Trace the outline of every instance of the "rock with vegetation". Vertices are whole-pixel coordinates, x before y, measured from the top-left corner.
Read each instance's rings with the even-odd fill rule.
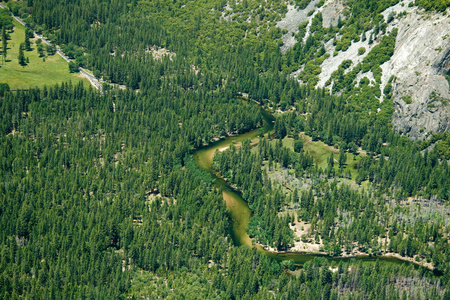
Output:
[[[311,15],[307,15],[315,6],[318,2],[318,0],[314,0],[309,3],[304,9],[300,9],[294,5],[288,6],[288,11],[285,17],[277,23],[277,27],[288,31],[282,36],[283,44],[281,48],[281,52],[285,52],[290,48],[294,46],[297,41],[293,35],[299,32],[299,25],[311,19]]]
[[[441,132],[450,130],[450,108],[449,104],[450,96],[449,82],[444,78],[450,70],[450,20],[447,15],[439,13],[422,12],[409,7],[407,16],[397,21],[399,30],[396,41],[395,51],[390,61],[382,65],[383,73],[382,81],[384,85],[393,74],[397,77],[392,86],[395,111],[393,117],[393,123],[398,131],[408,135],[412,139],[422,139],[433,133]]]

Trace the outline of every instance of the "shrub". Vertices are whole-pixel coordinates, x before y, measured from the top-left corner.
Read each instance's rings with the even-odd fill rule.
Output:
[[[348,59],[349,60],[344,60],[341,64],[341,66],[344,70],[350,67],[352,63],[352,60]]]
[[[387,96],[385,97],[389,99],[391,98],[392,84],[390,83],[388,83],[385,87],[383,91],[384,95]]]
[[[10,91],[10,88],[8,84],[6,83],[0,83],[0,96],[3,97],[6,91]]]
[[[387,19],[387,23],[389,23],[393,21],[395,17],[395,13],[393,11],[388,15]]]
[[[69,69],[70,73],[74,73],[79,72],[79,66],[75,63],[72,61],[70,61],[69,64]]]
[[[303,142],[300,138],[298,141],[297,139],[294,143],[294,150],[296,153],[300,153],[303,149]]]
[[[296,3],[299,9],[305,9],[311,1],[312,0],[296,0]]]
[[[401,98],[405,103],[410,104],[412,103],[412,99],[410,95],[405,96],[401,97]]]

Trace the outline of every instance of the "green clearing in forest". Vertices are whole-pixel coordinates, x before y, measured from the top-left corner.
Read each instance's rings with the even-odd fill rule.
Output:
[[[312,138],[303,134],[299,137],[301,137],[304,143],[304,150],[312,156],[314,160],[314,165],[320,168],[325,169],[327,166],[330,155],[332,153],[335,160],[334,169],[335,167],[336,175],[339,168],[338,164],[339,154],[339,150],[320,141],[312,141]],[[351,175],[351,179],[355,180],[357,173],[357,164],[361,158],[361,154],[355,155],[351,153],[347,152],[347,160],[343,172],[350,172]],[[283,140],[283,145],[293,151],[294,138],[285,137]],[[270,142],[274,144],[276,143],[276,138]]]
[[[33,87],[43,87],[44,85],[51,86],[57,83],[72,81],[72,84],[75,84],[82,79],[85,87],[89,86],[88,80],[78,73],[70,74],[68,64],[64,59],[57,54],[50,56],[46,56],[45,61],[40,57],[35,43],[37,39],[33,39],[32,51],[25,51],[25,55],[29,60],[29,64],[23,67],[18,62],[18,57],[20,44],[24,42],[25,38],[25,27],[14,19],[14,32],[9,33],[11,39],[8,41],[6,63],[0,66],[0,82],[4,83],[8,83],[12,90],[21,89],[27,89]]]
[[[304,149],[308,152],[313,156],[314,162],[319,168],[326,168],[330,154],[332,153],[335,160],[334,168],[337,172],[338,168],[339,150],[320,141],[312,141],[311,137],[302,134],[302,138],[304,142]],[[350,172],[353,180],[356,178],[357,172],[356,168],[358,163],[361,158],[361,154],[355,155],[351,153],[347,152],[347,159],[346,164],[344,168],[344,172]]]

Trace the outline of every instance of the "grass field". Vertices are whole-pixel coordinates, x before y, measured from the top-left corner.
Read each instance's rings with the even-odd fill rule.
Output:
[[[14,32],[9,34],[12,39],[8,40],[8,45],[6,63],[0,66],[0,83],[8,83],[12,90],[21,89],[27,89],[31,87],[42,87],[45,85],[50,86],[59,83],[71,81],[73,85],[82,79],[85,86],[89,86],[89,81],[79,74],[73,74],[69,73],[68,63],[62,58],[56,54],[52,56],[47,56],[44,62],[42,57],[39,56],[34,39],[32,47],[33,51],[25,51],[25,57],[29,57],[29,65],[22,67],[18,62],[18,57],[20,44],[24,42],[25,32],[25,27],[14,19]]]
[[[330,155],[332,153],[335,160],[334,168],[337,172],[338,168],[339,150],[320,141],[312,141],[312,138],[303,134],[302,133],[301,137],[304,143],[304,150],[310,154],[314,160],[314,164],[320,168],[325,169],[327,166]],[[356,166],[361,158],[361,154],[355,155],[347,152],[347,159],[345,167],[343,169],[344,172],[351,172],[351,178],[355,180],[357,172]],[[294,139],[285,137],[283,140],[283,146],[284,146],[294,151],[293,149]],[[275,144],[277,140],[272,140],[271,143]]]

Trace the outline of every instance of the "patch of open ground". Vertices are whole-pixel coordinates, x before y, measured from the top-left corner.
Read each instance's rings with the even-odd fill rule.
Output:
[[[312,141],[311,137],[301,133],[300,137],[303,141],[304,147],[304,151],[312,156],[314,161],[314,165],[318,167],[323,169],[327,167],[329,157],[332,153],[335,162],[334,166],[336,172],[338,168],[339,150],[320,141]],[[351,179],[355,180],[357,173],[357,165],[360,160],[362,155],[366,155],[362,153],[355,155],[351,153],[347,152],[346,154],[347,158],[345,166],[343,168],[343,173],[351,173]],[[287,137],[283,139],[283,146],[288,148],[293,151],[294,139]],[[276,140],[272,140],[271,142],[275,146]]]

